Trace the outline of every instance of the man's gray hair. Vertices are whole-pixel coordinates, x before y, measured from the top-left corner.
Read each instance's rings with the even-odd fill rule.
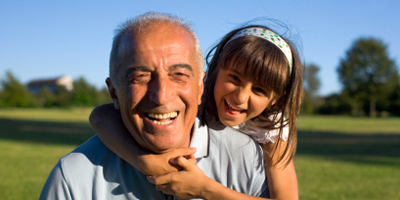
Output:
[[[109,75],[112,82],[117,83],[116,80],[117,74],[119,67],[123,64],[125,59],[127,59],[128,54],[132,49],[130,40],[132,39],[132,34],[138,31],[145,30],[150,25],[156,22],[165,22],[174,24],[179,26],[185,29],[192,37],[195,43],[195,46],[197,61],[199,64],[199,69],[200,81],[204,81],[202,79],[204,71],[204,66],[203,57],[199,41],[196,35],[191,27],[191,24],[176,16],[173,16],[169,14],[153,12],[148,12],[126,21],[125,23],[121,24],[119,28],[115,30],[115,35],[113,39],[112,49],[110,54],[109,69]]]

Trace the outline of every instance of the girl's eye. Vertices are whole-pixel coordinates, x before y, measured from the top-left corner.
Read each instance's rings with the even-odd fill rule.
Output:
[[[253,90],[256,94],[262,95],[266,95],[266,92],[263,88],[259,87],[254,87]]]
[[[233,74],[230,74],[229,77],[233,80],[237,82],[240,82],[240,78],[237,76]]]

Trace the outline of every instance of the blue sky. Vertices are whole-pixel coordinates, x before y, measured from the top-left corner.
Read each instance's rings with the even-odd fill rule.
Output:
[[[389,56],[396,61],[398,67],[400,62],[400,13],[398,9],[400,5],[400,1],[355,0],[349,1],[341,0],[329,1],[307,0],[283,0],[279,1],[261,0],[227,0],[223,1],[199,0],[183,0],[157,1],[153,0],[139,1],[80,1],[76,0],[62,1],[39,0],[33,1],[21,0],[17,1],[7,0],[0,0],[0,77],[4,78],[8,69],[23,83],[40,78],[52,78],[64,75],[70,75],[75,79],[82,76],[92,84],[99,88],[105,87],[104,81],[108,74],[108,60],[113,35],[116,27],[125,20],[148,11],[154,11],[170,13],[191,21],[200,41],[204,53],[226,33],[247,21],[261,17],[276,19],[286,24],[291,30],[291,37],[299,45],[306,64],[313,63],[320,67],[319,76],[322,84],[318,94],[325,95],[340,91],[341,87],[336,70],[340,60],[355,39],[362,37],[374,37],[382,40],[388,47]]]

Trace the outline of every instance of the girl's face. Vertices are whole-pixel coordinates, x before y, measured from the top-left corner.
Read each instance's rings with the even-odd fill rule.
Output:
[[[268,91],[257,84],[252,82],[250,78],[244,76],[243,69],[238,71],[234,69],[224,69],[220,68],[218,72],[214,89],[214,95],[219,118],[222,123],[227,126],[236,126],[257,116],[263,112],[268,107],[274,104],[276,100],[272,100],[273,96],[273,92]]]

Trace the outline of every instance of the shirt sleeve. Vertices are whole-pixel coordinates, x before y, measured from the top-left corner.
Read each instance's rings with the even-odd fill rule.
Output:
[[[59,161],[55,167],[54,167],[49,176],[44,186],[40,196],[38,200],[55,200],[53,199],[62,200],[72,200],[70,190],[64,176],[61,165],[61,161]]]

